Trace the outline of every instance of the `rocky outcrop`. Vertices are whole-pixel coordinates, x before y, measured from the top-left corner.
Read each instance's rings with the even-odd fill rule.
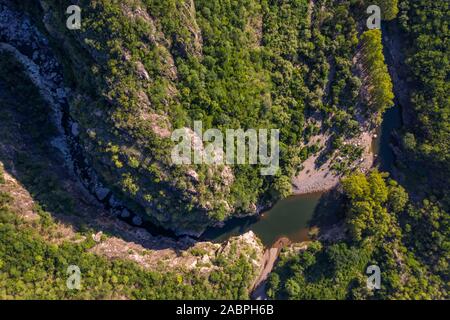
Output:
[[[114,237],[106,239],[93,247],[91,251],[112,258],[124,258],[132,260],[149,269],[162,271],[173,270],[179,270],[187,272],[198,272],[203,275],[208,275],[211,271],[223,268],[216,263],[217,258],[225,259],[227,264],[233,264],[238,258],[243,256],[252,266],[253,274],[254,278],[258,274],[264,250],[262,245],[253,232],[251,231],[240,236],[231,238],[226,242],[222,244],[207,242],[200,242],[192,243],[190,247],[180,250],[175,247],[157,250],[149,250],[136,243],[125,242],[124,240]]]
[[[196,12],[194,0],[185,0],[181,7],[180,13],[182,20],[185,24],[190,33],[190,38],[188,42],[184,41],[180,42],[181,47],[185,54],[195,55],[193,56],[201,57],[202,55],[203,40],[201,32],[196,20]]]

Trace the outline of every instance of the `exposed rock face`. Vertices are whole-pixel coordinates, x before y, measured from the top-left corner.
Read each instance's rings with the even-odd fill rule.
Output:
[[[98,243],[91,251],[113,258],[123,258],[133,260],[147,268],[162,270],[171,270],[178,269],[186,271],[194,271],[206,274],[220,267],[214,264],[215,257],[222,256],[231,264],[241,257],[245,257],[252,266],[255,276],[260,267],[259,263],[263,250],[262,244],[252,232],[231,239],[222,245],[205,242],[195,243],[188,239],[183,239],[178,242],[162,237],[154,237],[144,230],[130,227],[119,221],[113,222],[107,220],[99,214],[98,219],[94,218],[91,222],[102,227],[113,225],[120,232],[125,232],[128,238],[136,239],[132,243],[116,237],[111,238],[103,237],[102,231],[92,234],[94,241]],[[29,58],[23,54],[15,47],[9,44],[2,43],[0,49],[12,53],[24,65],[27,73],[46,99],[50,102],[59,118],[54,120],[64,135],[64,129],[61,125],[62,104],[66,103],[66,94],[61,82],[62,78],[59,71],[54,68],[58,66],[51,53],[38,49],[40,41],[44,41],[37,29],[33,28],[29,22],[22,24],[23,28],[16,26],[14,31],[2,27],[8,25],[10,20],[21,21],[24,16],[18,17],[16,13],[3,6],[0,11],[2,26],[1,38],[20,48],[36,47]],[[108,202],[111,207],[116,208],[123,204],[111,193],[110,189],[98,184],[93,184],[92,193],[101,201],[109,197]],[[20,206],[33,202],[28,193],[22,190],[12,177],[8,176],[7,180],[16,191],[16,194],[22,194]],[[225,166],[220,174],[224,181],[225,187],[233,182],[233,174],[229,167]],[[73,122],[67,130],[74,136],[81,135],[81,129],[78,123]],[[24,215],[25,219],[37,219],[37,214],[29,207]],[[124,219],[131,216],[130,210],[123,208],[120,214]],[[68,238],[73,237],[73,229],[59,226],[65,230]],[[141,225],[142,219],[135,215],[132,220],[135,225]],[[188,171],[194,180],[198,180],[198,174],[194,171]],[[45,59],[47,68],[35,64],[33,60],[39,63]],[[95,137],[96,133],[95,129],[88,129],[90,136]],[[34,34],[37,40],[27,40],[29,36]],[[153,120],[159,119],[159,115],[150,115]],[[154,250],[148,251],[147,247],[154,247]],[[217,173],[211,171],[212,176]],[[26,201],[23,197],[29,197]],[[199,256],[197,252],[203,253]],[[183,248],[180,255],[180,248]],[[99,209],[95,207],[95,212]]]
[[[251,42],[254,47],[259,48],[261,45],[263,34],[263,20],[262,15],[257,15],[259,16],[254,16],[250,18],[246,27],[249,33],[251,38]]]
[[[48,41],[37,29],[26,15],[10,9],[7,0],[5,4],[0,2],[0,52],[5,51],[13,54],[18,61],[24,66],[30,79],[39,90],[42,96],[49,104],[52,108],[53,112],[53,121],[62,137],[64,130],[62,126],[62,106],[65,102],[65,89],[63,85],[63,79],[59,71],[60,66],[57,60],[52,56]],[[69,151],[64,139],[58,139],[53,142],[67,158]]]
[[[201,31],[197,23],[196,18],[196,13],[194,0],[185,0],[181,11],[181,15],[191,35],[192,43],[187,45],[183,44],[182,46],[186,53],[191,54],[197,56],[202,56],[202,47],[203,41]]]
[[[73,136],[78,136],[79,134],[79,128],[77,123],[73,123],[72,126],[71,131]]]
[[[262,259],[264,248],[253,232],[249,232],[240,236],[232,238],[223,244],[219,244],[208,242],[197,242],[188,249],[182,250],[180,254],[175,248],[170,248],[150,251],[135,243],[127,243],[120,239],[116,238],[109,238],[95,246],[92,251],[98,254],[104,255],[110,258],[126,258],[135,261],[146,268],[157,270],[183,270],[189,272],[198,272],[204,275],[208,275],[211,271],[222,268],[215,263],[216,258],[221,257],[227,261],[227,264],[232,264],[242,257],[252,265],[253,278],[256,278],[261,267]]]

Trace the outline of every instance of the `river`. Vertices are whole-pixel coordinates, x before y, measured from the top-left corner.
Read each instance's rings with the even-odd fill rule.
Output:
[[[270,246],[280,238],[285,237],[294,242],[300,242],[308,240],[308,228],[309,222],[313,215],[321,197],[322,193],[315,193],[306,195],[292,196],[280,201],[271,209],[263,213],[260,217],[236,218],[230,220],[221,228],[209,228],[203,235],[206,240],[210,240],[216,242],[226,241],[229,237],[236,236],[251,230],[258,236],[266,247]]]
[[[391,173],[394,165],[395,160],[395,156],[391,146],[393,142],[392,137],[392,133],[396,130],[402,127],[401,106],[394,106],[386,111],[383,117],[382,125],[378,128],[377,133],[377,138],[373,140],[372,145],[372,152],[376,155],[376,159],[375,164],[379,167],[380,171]]]
[[[279,238],[286,238],[293,242],[301,242],[309,240],[308,234],[311,226],[311,221],[317,211],[321,199],[324,193],[313,193],[304,195],[292,196],[280,201],[271,209],[263,213],[260,217],[234,218],[226,222],[224,227],[220,228],[210,228],[203,234],[202,238],[216,242],[222,242],[226,240],[230,237],[239,235],[251,230],[258,236],[266,247],[271,247]],[[392,142],[392,132],[401,127],[401,110],[398,105],[389,109],[385,112],[381,126],[377,129],[377,138],[373,140],[371,148],[372,152],[376,155],[376,164],[382,172],[391,172],[394,164],[395,158],[394,154],[390,146]]]

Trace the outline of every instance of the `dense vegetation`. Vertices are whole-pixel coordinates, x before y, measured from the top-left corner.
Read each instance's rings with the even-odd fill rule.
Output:
[[[377,5],[380,7],[381,11],[381,16],[383,20],[392,20],[396,18],[399,11],[398,4],[398,0],[375,0],[373,1],[366,1],[367,6],[368,5],[373,5],[371,4]]]
[[[345,226],[349,234],[348,241],[332,244],[323,244],[317,241],[312,243],[305,252],[286,252],[270,277],[269,282],[268,294],[273,298],[302,299],[448,299],[448,246],[449,226],[448,221],[439,221],[442,225],[440,233],[410,242],[415,238],[411,226],[404,228],[405,221],[414,221],[412,215],[416,212],[413,203],[409,202],[407,192],[393,180],[386,179],[384,175],[375,171],[366,176],[357,173],[343,180],[343,187],[347,202]],[[381,290],[368,290],[366,283],[366,268],[371,265],[378,265],[381,271]],[[423,246],[431,246],[434,251],[425,259],[421,256],[430,251]],[[438,266],[434,260],[437,256],[439,261]]]
[[[403,107],[406,121],[395,146],[398,182],[375,170],[366,175],[355,173],[353,163],[361,158],[362,148],[343,141],[361,134],[362,117],[379,124],[382,113],[393,104],[393,87],[383,53],[381,30],[364,31],[366,0],[329,1],[288,0],[195,0],[176,0],[78,1],[83,10],[82,30],[73,32],[66,29],[64,12],[70,1],[45,0],[38,3],[18,3],[17,7],[31,12],[63,62],[66,83],[72,90],[69,111],[80,127],[80,140],[91,164],[105,183],[130,207],[161,225],[181,231],[202,231],[205,226],[240,213],[255,213],[258,204],[269,204],[291,193],[290,179],[301,167],[302,161],[321,150],[317,144],[307,145],[313,135],[324,134],[331,136],[329,148],[320,161],[333,157],[347,159],[333,163],[332,170],[348,175],[342,182],[345,205],[343,210],[346,240],[335,243],[314,241],[304,252],[286,250],[270,277],[267,294],[272,298],[307,299],[448,299],[450,246],[449,195],[450,168],[449,149],[449,9],[446,0],[382,0],[369,2],[381,6],[383,20],[399,23],[405,33],[401,36],[408,69],[409,104]],[[55,225],[46,210],[75,214],[72,200],[58,183],[58,178],[31,147],[28,153],[16,146],[17,155],[13,161],[33,196],[44,204],[35,208],[41,218],[31,223],[19,217],[7,192],[0,192],[0,298],[247,298],[251,267],[243,255],[232,263],[219,256],[214,262],[219,268],[206,277],[180,270],[163,273],[145,270],[130,262],[103,258],[88,252],[94,244],[89,233],[79,235],[81,241],[56,244],[48,239]],[[171,166],[171,129],[192,126],[194,120],[203,120],[203,129],[258,128],[281,128],[281,170],[275,177],[261,177],[258,166],[205,166],[201,165]],[[5,58],[2,66],[3,86],[28,94],[14,103],[5,100],[0,120],[11,121],[13,108],[29,116],[20,119],[21,131],[29,135],[25,143],[41,141],[37,148],[46,153],[53,128],[47,124],[48,110],[12,60]],[[78,264],[83,272],[83,291],[68,291],[65,284],[67,265]],[[366,288],[366,267],[374,264],[381,268],[382,289],[371,291]],[[16,132],[3,126],[4,143]],[[25,101],[33,101],[36,107],[26,110]],[[0,184],[5,183],[0,167]]]
[[[435,196],[448,210],[450,204],[449,191],[450,171],[450,127],[449,123],[450,103],[448,94],[450,87],[449,77],[450,67],[450,44],[448,26],[450,11],[447,1],[400,1],[401,11],[400,22],[406,35],[404,39],[407,50],[406,61],[408,67],[410,79],[410,108],[405,108],[406,118],[412,120],[405,122],[405,131],[402,137],[402,143],[401,162],[404,167],[408,187],[412,188],[423,196]]]
[[[224,219],[236,213],[254,213],[257,205],[267,205],[291,193],[289,180],[301,167],[301,162],[319,150],[318,146],[306,146],[312,135],[325,132],[333,137],[332,149],[321,158],[326,161],[341,146],[344,139],[354,137],[361,133],[360,116],[373,117],[373,112],[365,109],[360,94],[362,81],[355,71],[353,60],[358,48],[358,24],[364,24],[365,5],[363,1],[336,1],[318,0],[312,7],[308,0],[282,1],[261,1],[177,0],[79,1],[83,12],[82,30],[73,32],[66,29],[64,12],[68,1],[45,0],[43,7],[18,4],[38,16],[47,13],[46,25],[52,39],[65,38],[64,46],[65,76],[68,85],[78,93],[71,97],[71,114],[80,126],[80,139],[93,166],[105,182],[132,208],[165,227],[181,230],[201,230],[204,226]],[[170,151],[173,143],[167,135],[173,128],[192,127],[194,119],[203,121],[203,130],[214,127],[219,129],[280,128],[281,169],[276,176],[262,177],[258,166],[242,165],[232,167],[195,165],[173,166],[170,160]],[[352,163],[361,153],[360,148],[339,151],[342,157],[350,160],[333,167],[339,172],[349,171]],[[389,103],[383,96],[390,93],[388,87],[385,92],[373,94],[380,114]],[[384,61],[377,56],[370,60],[369,68],[384,66]]]
[[[251,268],[244,257],[237,259],[236,263],[228,264],[225,258],[219,256],[217,264],[222,267],[205,278],[194,272],[168,271],[164,272],[148,271],[134,263],[124,260],[112,260],[92,254],[88,251],[95,243],[89,235],[79,235],[80,241],[57,243],[49,242],[49,237],[54,231],[54,223],[50,215],[38,207],[34,209],[40,214],[40,219],[27,223],[11,208],[12,198],[8,193],[0,192],[0,299],[119,299],[124,298],[139,299],[248,299],[249,272]],[[77,265],[81,271],[81,290],[71,290],[65,285],[69,275],[66,269],[71,265]]]
[[[448,97],[449,75],[449,47],[448,26],[449,10],[447,1],[399,1],[400,13],[398,19],[407,35],[399,37],[405,52],[408,69],[407,79],[410,104],[402,106],[405,120],[404,129],[396,134],[400,141],[396,145],[397,167],[396,172],[406,189],[376,171],[366,176],[358,174],[350,176],[342,181],[346,198],[345,225],[348,235],[346,240],[335,244],[315,242],[305,251],[286,253],[270,279],[268,292],[271,297],[297,299],[313,298],[364,299],[445,299],[449,298],[450,225],[449,204],[449,148],[448,127],[449,101]],[[373,264],[381,268],[381,290],[368,290],[366,286],[366,267]],[[379,31],[369,31],[362,36],[368,41],[379,44]],[[393,24],[388,26],[391,37]],[[381,68],[381,73],[386,72],[385,68]]]
[[[0,62],[0,91],[1,121],[0,134],[2,141],[0,148],[0,159],[32,196],[35,204],[32,209],[38,216],[37,220],[24,217],[17,201],[25,201],[20,192],[6,182],[3,166],[0,162],[0,299],[220,299],[248,299],[248,289],[254,276],[254,267],[249,261],[251,251],[240,254],[221,252],[212,257],[213,270],[207,274],[192,270],[188,271],[183,269],[147,270],[132,261],[117,259],[113,260],[93,254],[90,250],[96,243],[91,236],[95,231],[89,224],[89,216],[83,215],[81,206],[73,187],[66,184],[61,160],[51,143],[55,136],[56,130],[51,120],[51,110],[38,91],[24,73],[22,66],[15,61],[12,55],[2,52]],[[81,290],[69,290],[65,284],[69,276],[66,272],[69,265],[77,265],[81,271]],[[58,222],[61,217],[68,218],[72,228],[79,230],[70,237],[66,237]],[[73,218],[77,216],[86,220],[79,225]]]
[[[362,34],[361,39],[363,47],[362,51],[366,67],[365,71],[370,85],[368,89],[368,102],[373,111],[381,114],[378,120],[381,124],[381,116],[385,110],[393,105],[393,98],[394,98],[392,82],[386,65],[384,61],[383,48],[381,41],[381,30],[375,29],[366,31]]]

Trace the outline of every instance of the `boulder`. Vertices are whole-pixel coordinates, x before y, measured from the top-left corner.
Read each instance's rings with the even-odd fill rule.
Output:
[[[133,224],[134,224],[138,226],[140,226],[142,223],[142,218],[136,215],[137,216],[134,216],[132,220]]]
[[[121,217],[123,218],[127,218],[130,217],[130,213],[127,209],[123,209],[121,213]]]
[[[102,187],[98,187],[95,189],[95,193],[97,197],[100,201],[104,200],[106,198],[110,192],[111,191],[107,188]]]

